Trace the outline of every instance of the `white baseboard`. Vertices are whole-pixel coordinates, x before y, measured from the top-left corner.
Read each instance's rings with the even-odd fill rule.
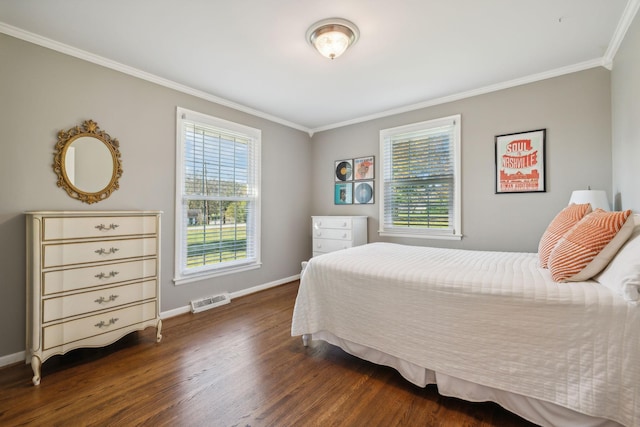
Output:
[[[1,367],[13,364],[25,360],[25,353],[24,351],[13,354],[4,356],[0,356],[0,367]]]
[[[254,293],[274,287],[287,283],[300,279],[300,274],[295,275],[290,277],[281,279],[261,285],[231,293],[231,299],[236,298]]]
[[[188,306],[181,307],[174,309],[166,311],[160,313],[160,318],[164,320],[165,319],[177,316],[182,314],[189,313],[191,309],[190,305],[186,305]]]
[[[234,298],[236,298],[248,295],[274,287],[300,279],[300,274],[292,276],[264,284],[234,292],[230,294],[232,303]],[[163,312],[160,315],[162,320],[191,312],[191,305],[181,307]]]
[[[231,299],[236,298],[254,293],[274,287],[300,279],[300,274],[296,275],[292,276],[275,281],[260,285],[254,287],[231,293]],[[6,366],[20,361],[24,361],[25,357],[25,350],[11,355],[0,356],[0,367]],[[191,311],[190,305],[166,311],[160,313],[160,318],[165,319],[187,313]]]

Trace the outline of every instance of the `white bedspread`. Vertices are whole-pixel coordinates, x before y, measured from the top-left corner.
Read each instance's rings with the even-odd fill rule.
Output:
[[[341,338],[378,350],[428,369],[479,384],[555,403],[582,413],[614,420],[626,425],[640,425],[640,319],[638,308],[595,282],[554,283],[547,270],[538,268],[537,254],[456,250],[408,246],[385,243],[374,243],[312,258],[303,273],[292,320],[292,336],[327,331]]]

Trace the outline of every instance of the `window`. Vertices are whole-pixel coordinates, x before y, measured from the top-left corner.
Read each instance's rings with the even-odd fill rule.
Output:
[[[460,115],[443,118],[380,131],[380,145],[382,176],[382,201],[380,205],[380,236],[461,239],[460,202],[461,198],[460,173]]]
[[[213,276],[260,267],[260,163],[261,131],[245,126],[184,109],[177,108],[176,199],[176,254],[175,283],[180,284]]]

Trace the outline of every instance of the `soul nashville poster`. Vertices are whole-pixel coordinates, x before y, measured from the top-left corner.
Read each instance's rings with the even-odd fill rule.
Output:
[[[546,129],[496,136],[496,193],[545,192],[545,179],[544,156]]]

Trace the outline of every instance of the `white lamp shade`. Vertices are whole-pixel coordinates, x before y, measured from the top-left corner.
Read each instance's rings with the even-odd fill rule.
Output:
[[[610,205],[607,196],[606,192],[602,190],[577,190],[573,191],[570,199],[569,204],[575,203],[576,204],[583,204],[587,203],[591,204],[592,211],[598,208],[608,211],[610,210]]]

